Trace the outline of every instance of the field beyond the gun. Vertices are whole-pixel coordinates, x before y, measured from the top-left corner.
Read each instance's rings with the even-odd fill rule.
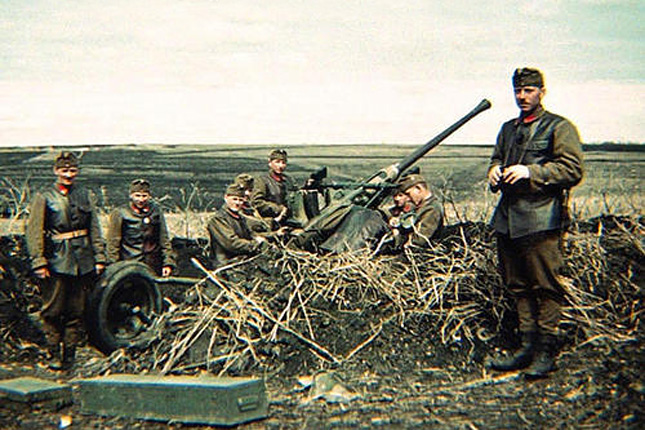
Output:
[[[273,146],[259,145],[238,146],[220,145],[215,146],[197,145],[125,145],[80,147],[70,148],[82,153],[82,173],[79,180],[94,191],[104,212],[127,201],[127,188],[132,179],[143,177],[152,181],[154,195],[170,215],[172,235],[193,237],[205,236],[204,217],[221,205],[224,188],[241,172],[259,174],[267,170],[266,156]],[[585,148],[585,179],[572,193],[572,214],[581,220],[603,214],[640,215],[644,196],[642,187],[645,174],[645,145],[615,145],[617,150],[606,150],[610,145]],[[466,220],[480,221],[489,219],[498,197],[488,191],[485,176],[492,148],[483,146],[461,146],[442,144],[433,150],[415,164],[443,199],[448,224]],[[288,147],[289,159],[288,171],[300,185],[316,169],[328,166],[328,179],[342,182],[363,179],[377,171],[396,162],[416,149],[417,145],[307,145]],[[22,214],[33,191],[53,181],[51,168],[56,148],[0,148],[0,212],[6,215],[0,219],[0,231],[7,233],[21,232],[23,227],[17,216]]]
[[[560,428],[640,428],[645,394],[642,375],[643,339],[641,320],[645,261],[642,212],[645,153],[639,146],[585,148],[585,179],[573,192],[571,207],[574,222],[566,243],[568,302],[560,329],[566,336],[556,372],[548,379],[526,382],[520,372],[492,373],[485,368],[486,359],[512,344],[507,326],[516,316],[498,277],[493,236],[487,224],[498,197],[489,192],[484,179],[492,147],[441,145],[432,151],[417,164],[445,205],[447,229],[440,244],[430,250],[387,256],[365,253],[320,256],[280,248],[219,273],[226,290],[221,290],[204,278],[197,286],[163,289],[173,304],[156,329],[156,337],[146,350],[116,351],[107,358],[88,346],[81,349],[78,365],[69,376],[47,370],[27,313],[37,310],[38,300],[28,275],[22,233],[27,204],[36,189],[52,181],[53,148],[0,149],[1,180],[0,201],[0,252],[7,269],[0,285],[0,378],[35,376],[61,381],[110,373],[210,374],[264,377],[270,402],[268,419],[240,426],[246,429],[442,428],[455,429]],[[153,183],[153,192],[166,211],[171,237],[194,239],[206,238],[205,220],[221,204],[224,187],[240,172],[256,174],[265,171],[269,146],[136,146],[83,147],[81,181],[97,194],[103,221],[108,210],[127,201],[127,187],[132,178],[145,177]],[[413,145],[329,146],[289,146],[289,173],[301,184],[317,168],[328,166],[328,178],[339,181],[359,180],[393,163],[417,148]],[[71,416],[74,428],[130,429],[195,428],[203,427],[81,415],[78,403],[55,412],[10,413],[0,408],[0,428],[57,428],[62,415]],[[312,379],[333,386],[331,392],[308,385]]]

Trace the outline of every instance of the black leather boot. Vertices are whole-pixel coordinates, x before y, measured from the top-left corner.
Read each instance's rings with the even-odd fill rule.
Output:
[[[556,335],[542,335],[540,339],[539,346],[532,364],[525,372],[526,379],[538,379],[547,377],[550,372],[556,369],[555,360],[558,353],[558,341]]]
[[[532,363],[537,347],[537,332],[527,332],[521,334],[521,346],[512,356],[493,360],[490,364],[490,368],[500,371],[507,371],[523,369],[527,367]]]
[[[62,370],[68,370],[73,367],[75,360],[76,351],[76,347],[73,345],[62,344]]]
[[[62,356],[62,351],[64,347],[64,343],[57,343],[49,348],[49,359],[47,365],[52,370],[58,371],[63,370],[64,366]]]

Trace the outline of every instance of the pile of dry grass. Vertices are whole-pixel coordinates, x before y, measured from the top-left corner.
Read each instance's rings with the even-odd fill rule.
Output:
[[[94,373],[117,371],[183,373],[204,369],[221,374],[253,371],[258,372],[308,371],[349,362],[361,356],[366,360],[380,348],[401,344],[410,347],[423,334],[437,346],[459,344],[462,351],[472,354],[473,350],[503,342],[506,323],[514,316],[497,271],[494,243],[490,230],[483,223],[465,223],[449,227],[445,239],[430,250],[409,250],[398,256],[375,255],[369,251],[322,256],[276,247],[271,255],[252,258],[204,274],[204,279],[188,291],[185,302],[175,305],[156,322],[157,338],[149,347],[140,351],[118,351],[87,371]],[[568,272],[565,279],[570,301],[564,312],[563,328],[576,345],[600,339],[623,342],[635,339],[642,311],[641,294],[638,285],[642,276],[642,225],[634,219],[601,218],[578,225],[567,241]],[[414,354],[413,348],[398,355]]]

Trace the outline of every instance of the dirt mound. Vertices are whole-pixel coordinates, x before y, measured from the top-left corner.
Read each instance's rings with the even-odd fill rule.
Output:
[[[628,218],[604,217],[576,224],[565,245],[569,268],[565,276],[570,302],[565,311],[562,326],[567,342],[560,360],[563,369],[547,381],[525,387],[518,374],[507,374],[491,380],[485,373],[483,363],[488,355],[501,347],[512,347],[513,334],[504,329],[516,318],[498,275],[492,231],[483,223],[465,223],[448,227],[441,242],[430,250],[410,250],[401,255],[373,255],[370,251],[321,256],[275,247],[269,254],[234,263],[210,273],[202,272],[200,280],[178,297],[176,289],[168,309],[151,328],[157,336],[145,349],[116,350],[110,357],[96,357],[74,373],[87,376],[115,372],[151,372],[165,374],[190,374],[204,371],[224,375],[264,375],[268,382],[277,423],[301,427],[300,413],[313,413],[312,426],[337,418],[337,427],[422,426],[429,422],[457,429],[496,419],[500,428],[575,423],[604,426],[608,423],[631,425],[640,419],[637,405],[644,395],[637,364],[642,353],[641,325],[643,264],[642,221]],[[20,358],[21,345],[39,341],[28,312],[37,306],[37,296],[28,277],[20,238],[13,237],[3,249],[12,265],[5,289],[1,318],[5,342],[0,348],[2,358]],[[295,377],[333,370],[364,399],[358,408],[346,409],[335,418],[323,413],[320,405],[300,405],[301,395],[293,387]],[[181,261],[200,256],[201,245],[183,242]],[[4,329],[9,314],[20,315],[28,330]],[[564,401],[563,410],[551,409]],[[490,399],[514,399],[502,403]],[[582,408],[574,417],[570,411]]]

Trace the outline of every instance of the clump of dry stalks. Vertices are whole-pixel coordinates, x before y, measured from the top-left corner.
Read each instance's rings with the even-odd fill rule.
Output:
[[[409,327],[427,333],[443,345],[459,342],[471,349],[498,337],[511,309],[497,272],[494,242],[490,230],[481,223],[465,223],[449,228],[446,237],[429,250],[406,250],[402,256],[375,255],[369,251],[321,256],[284,248],[274,249],[271,256],[258,256],[205,273],[204,279],[189,290],[185,302],[175,306],[156,321],[157,339],[144,350],[134,352],[116,351],[98,370],[156,371],[163,374],[188,372],[204,369],[221,374],[252,368],[280,372],[269,363],[281,362],[280,366],[300,355],[286,352],[285,345],[309,351],[309,363],[338,365],[347,362],[379,341],[388,344],[399,332],[392,327]],[[640,324],[641,294],[632,272],[642,270],[638,262],[643,260],[642,227],[638,221],[611,219],[609,231],[603,219],[589,221],[568,236],[566,252],[569,268],[565,278],[570,304],[565,308],[563,325],[578,345],[601,338],[612,341],[633,341]]]

